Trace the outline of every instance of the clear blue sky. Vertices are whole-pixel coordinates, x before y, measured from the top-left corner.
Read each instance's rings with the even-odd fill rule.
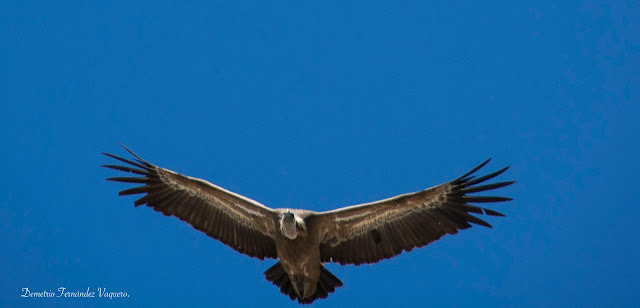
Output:
[[[296,306],[262,275],[274,260],[264,262],[241,255],[174,218],[167,218],[116,193],[128,186],[104,181],[116,173],[98,166],[110,161],[99,152],[126,153],[118,146],[121,141],[149,161],[181,173],[205,179],[271,207],[293,207],[322,211],[415,191],[450,180],[486,158],[494,158],[488,170],[512,165],[502,179],[519,181],[501,192],[516,200],[491,206],[508,217],[488,219],[494,229],[476,227],[373,266],[327,266],[346,285],[316,304],[322,306],[366,305],[493,306],[639,305],[640,207],[637,197],[640,99],[640,17],[637,2],[537,1],[525,5],[508,1],[435,4],[424,1],[345,3],[341,1],[232,2],[204,1],[65,1],[6,1],[0,3],[0,135],[3,166],[0,184],[0,306],[121,306],[187,305]],[[131,294],[128,299],[20,299],[21,289],[54,290],[62,286],[74,291],[102,287]]]

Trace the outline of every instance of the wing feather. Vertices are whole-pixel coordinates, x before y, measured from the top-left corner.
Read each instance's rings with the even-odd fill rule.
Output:
[[[111,177],[106,180],[127,183],[142,184],[142,186],[133,187],[120,191],[119,195],[146,194],[134,202],[135,207],[145,204],[166,216],[174,216],[186,222],[196,229],[242,253],[261,259],[268,258],[277,258],[275,243],[273,236],[277,230],[276,223],[277,212],[257,202],[224,189],[203,180],[182,175],[164,168],[158,167],[146,161],[122,145],[136,159],[130,160],[113,154],[102,153],[107,156],[131,166],[124,166],[107,164],[102,166],[110,169],[140,175],[139,177]]]
[[[508,181],[489,184],[484,183],[504,173],[509,168],[506,167],[478,178],[474,173],[489,163],[488,159],[453,181],[418,192],[406,194],[375,202],[352,206],[317,214],[313,218],[319,229],[321,261],[326,262],[337,262],[341,264],[352,264],[373,263],[428,244],[439,239],[446,234],[456,234],[460,230],[469,228],[474,224],[491,228],[491,224],[471,214],[484,214],[492,216],[505,216],[496,211],[470,204],[477,203],[503,202],[512,200],[511,198],[495,196],[477,196],[468,194],[494,190],[511,185],[516,181]]]

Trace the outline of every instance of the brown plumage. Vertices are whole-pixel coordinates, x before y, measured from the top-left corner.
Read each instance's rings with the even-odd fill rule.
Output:
[[[319,298],[325,298],[343,283],[323,267],[323,262],[334,262],[342,264],[353,264],[374,263],[429,244],[447,234],[455,234],[460,230],[471,227],[470,223],[491,227],[488,223],[472,214],[484,214],[492,216],[505,216],[499,212],[469,204],[508,201],[512,198],[487,196],[474,196],[469,194],[497,189],[515,182],[483,183],[503,173],[508,167],[477,178],[473,174],[487,164],[487,160],[455,180],[418,192],[405,194],[379,201],[323,212],[294,209],[271,209],[255,201],[224,189],[203,180],[182,175],[147,162],[125,147],[135,158],[130,160],[109,153],[103,153],[130,166],[104,165],[105,167],[138,175],[133,177],[112,177],[107,180],[143,185],[121,191],[119,195],[145,194],[133,203],[137,206],[145,204],[167,216],[174,216],[239,252],[258,259],[272,258],[280,260],[264,273],[266,279],[279,287],[282,293],[303,304],[310,303]]]

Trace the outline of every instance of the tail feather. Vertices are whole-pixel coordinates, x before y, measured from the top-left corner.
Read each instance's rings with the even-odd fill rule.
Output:
[[[280,288],[282,293],[289,296],[291,300],[296,300],[302,304],[309,304],[319,298],[325,298],[337,288],[343,286],[342,282],[325,268],[322,266],[320,275],[314,295],[308,298],[303,299],[298,296],[293,287],[288,275],[279,262],[277,262],[264,272],[265,278]]]

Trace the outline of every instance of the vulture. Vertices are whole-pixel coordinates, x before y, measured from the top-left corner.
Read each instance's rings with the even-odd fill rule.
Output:
[[[489,223],[473,215],[505,216],[497,211],[471,204],[510,201],[511,198],[495,196],[478,196],[472,194],[497,189],[513,184],[515,180],[488,184],[485,182],[505,172],[509,166],[477,178],[474,174],[488,163],[488,159],[454,180],[421,191],[404,194],[378,201],[322,212],[290,208],[273,209],[251,199],[227,190],[201,179],[190,177],[149,163],[123,145],[121,146],[134,157],[130,159],[107,153],[103,154],[127,165],[106,164],[102,167],[130,173],[136,176],[112,177],[106,180],[140,185],[120,191],[118,195],[144,195],[134,202],[135,206],[146,205],[167,216],[174,216],[240,253],[262,260],[266,258],[279,259],[276,263],[264,272],[265,278],[278,287],[282,293],[302,304],[308,304],[320,298],[325,298],[343,283],[322,265],[328,262],[357,265],[375,263],[429,244],[439,239],[446,234],[456,234],[460,230],[470,228],[471,223],[491,228]]]

